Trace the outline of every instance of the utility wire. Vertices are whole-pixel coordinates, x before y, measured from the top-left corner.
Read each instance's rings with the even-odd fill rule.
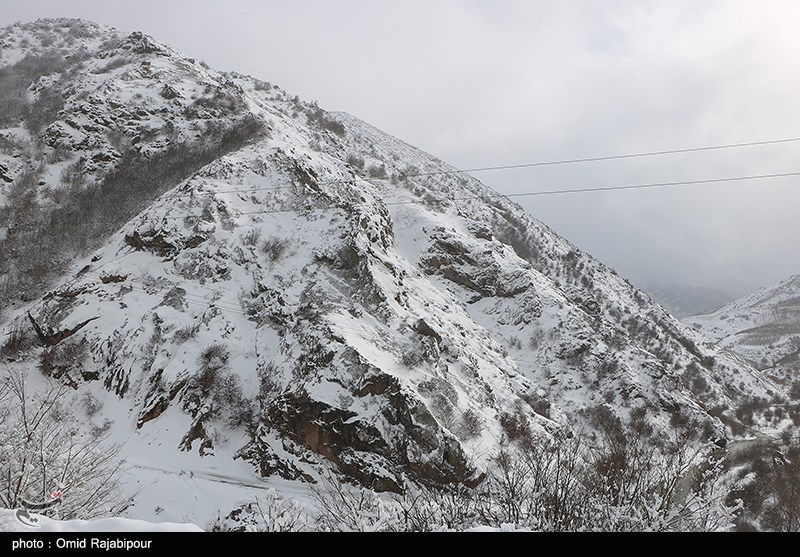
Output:
[[[620,186],[599,187],[531,192],[515,193],[504,195],[507,197],[514,197],[576,193],[604,191],[612,191],[655,188],[680,186],[685,185],[717,183],[736,181],[742,181],[762,179],[769,179],[785,177],[799,176],[800,172],[791,172],[787,173],[780,173],[722,178],[697,180],[639,184]]]
[[[788,143],[800,141],[800,137],[719,145],[593,157],[536,162],[508,165],[492,166],[429,172],[401,174],[399,178],[425,177],[480,172],[604,161],[706,151]],[[695,184],[701,184],[795,176],[800,175],[800,172],[714,179],[603,187],[576,188],[505,194],[506,198],[548,195],[655,188]],[[233,193],[251,193],[261,191],[275,191],[285,189],[293,189],[296,185],[285,185],[256,188],[246,188],[200,192],[195,191],[167,193],[166,200],[187,196],[215,195]],[[355,182],[357,178],[341,178],[318,182],[318,185],[324,185]],[[387,202],[386,205],[399,205],[417,203],[442,203],[446,201],[408,200],[410,201]],[[302,211],[308,208],[251,212],[242,214],[264,214]],[[107,221],[92,220],[79,223],[63,221],[53,224],[77,224],[84,225],[103,222],[116,224],[116,221]],[[369,181],[389,180],[393,177],[369,177]],[[480,199],[479,195],[470,197],[449,198],[454,201],[461,199]],[[195,215],[182,215],[178,216],[164,217],[169,219],[190,217]],[[17,228],[36,228],[38,225],[28,226],[22,225]]]
[[[640,184],[635,184],[619,186],[597,187],[577,188],[503,194],[496,192],[497,196],[508,198],[534,196],[595,192],[658,188],[682,186],[687,185],[716,183],[800,176],[800,172],[791,172],[787,173],[779,173],[721,178]],[[427,200],[419,199],[400,201],[385,201],[393,197],[383,199],[386,206],[417,204],[440,204],[457,201],[485,199],[487,196],[473,195],[469,196],[448,197],[436,200]],[[250,211],[240,212],[236,215],[272,214],[334,209],[339,208],[340,204],[330,204],[317,207],[297,207],[281,209]],[[198,215],[186,214],[163,216],[162,220],[180,219],[192,217],[198,217]]]
[[[464,173],[490,171],[525,168],[559,165],[626,159],[696,152],[727,149],[794,142],[800,141],[800,137],[796,138],[791,138],[720,145],[678,149],[646,152],[594,157],[570,159],[527,163],[495,166],[479,167],[454,171],[448,171],[411,174],[405,176],[426,176],[450,173]]]
[[[787,143],[800,141],[800,137],[760,141],[677,149],[623,154],[605,156],[544,161],[506,165],[492,166],[427,172],[401,173],[398,178],[404,179],[408,178],[437,176],[478,172],[492,171],[550,166],[616,160],[698,152]],[[271,186],[257,188],[222,190],[214,192],[190,192],[174,193],[171,197],[179,197],[189,195],[213,195],[219,193],[246,193],[260,191],[272,191],[291,188],[295,186]],[[317,183],[320,185],[328,185],[344,183],[350,183],[352,179],[338,178],[340,179],[324,180]],[[369,177],[369,181],[381,181],[392,180],[390,175],[385,177]]]
[[[724,182],[779,178],[784,177],[800,176],[800,172],[791,172],[789,173],[780,173],[722,178],[654,183],[625,185],[621,186],[595,187],[552,190],[548,190],[505,194],[499,194],[505,197],[518,197],[548,195],[594,192],[627,190],[657,188],[699,184],[720,183]],[[450,200],[480,198],[477,195],[472,197],[450,198]],[[389,205],[401,204],[403,202],[391,203],[385,203]]]
[[[730,182],[735,182],[792,177],[800,176],[800,171],[793,172],[706,179],[611,186],[561,189],[503,194],[489,190],[488,195],[493,193],[500,198],[509,198],[611,191],[647,189]],[[432,205],[460,201],[487,199],[485,195],[447,197],[440,199],[416,199],[396,201],[387,201],[387,199],[396,199],[396,196],[380,199],[388,206],[419,204],[423,205],[428,204]],[[341,203],[332,203],[315,207],[294,207],[279,209],[268,209],[252,211],[241,211],[230,215],[231,217],[264,214],[297,213],[307,211],[321,211],[341,208]],[[64,225],[91,225],[100,223],[117,224],[115,220],[89,220],[77,222],[57,220],[51,223],[55,226]],[[172,214],[161,216],[159,220],[172,220],[188,218],[202,218],[201,214]],[[41,225],[28,225],[20,224],[12,227],[21,229],[28,228],[38,229]],[[134,219],[141,218],[141,213],[125,223],[119,225],[123,226]],[[208,194],[225,194],[225,189]]]

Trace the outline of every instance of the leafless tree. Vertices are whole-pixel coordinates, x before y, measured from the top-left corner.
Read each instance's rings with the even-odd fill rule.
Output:
[[[773,456],[773,474],[770,489],[772,494],[766,505],[761,523],[770,530],[786,532],[795,532],[800,531],[800,446],[793,446],[786,450],[786,454],[776,452]]]
[[[122,465],[119,446],[108,443],[105,434],[81,430],[77,419],[62,401],[74,392],[62,383],[50,379],[44,391],[31,393],[27,387],[25,374],[6,371],[0,383],[0,412],[2,419],[0,426],[0,505],[10,509],[60,499],[60,504],[50,507],[48,513],[63,519],[86,519],[118,514],[132,502],[132,496],[123,495],[120,484]]]
[[[590,488],[594,521],[605,530],[694,531],[718,530],[732,527],[736,508],[725,505],[725,495],[720,486],[722,464],[720,458],[715,458],[712,444],[691,439],[693,427],[674,431],[674,438],[661,443],[633,429],[622,427],[619,421],[604,419],[597,423],[600,434],[600,445],[592,448],[589,458],[591,463],[587,483]]]

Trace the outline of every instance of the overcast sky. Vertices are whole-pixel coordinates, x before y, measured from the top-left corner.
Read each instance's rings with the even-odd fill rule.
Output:
[[[800,32],[800,3],[795,0],[536,1],[532,0],[241,0],[213,1],[135,0],[1,0],[0,25],[46,17],[82,17],[126,31],[141,30],[221,70],[233,70],[268,80],[329,110],[347,111],[461,168],[500,165],[800,137]],[[525,208],[586,251],[600,258],[639,285],[656,282],[718,287],[735,295],[800,272],[800,177],[677,188],[517,198]],[[799,142],[784,145],[475,174],[502,193],[713,178],[800,171]]]

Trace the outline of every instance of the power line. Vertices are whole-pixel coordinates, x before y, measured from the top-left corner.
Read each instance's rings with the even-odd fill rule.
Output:
[[[788,173],[778,173],[720,178],[639,184],[616,186],[576,188],[502,194],[493,191],[497,196],[509,198],[533,196],[612,191],[659,188],[701,184],[719,183],[737,181],[745,181],[800,176],[800,172],[790,172]],[[433,200],[426,200],[420,199],[390,202],[385,200],[392,197],[382,199],[387,206],[415,204],[440,204],[457,201],[483,199],[487,196],[474,195],[470,196],[459,196]],[[330,204],[319,207],[296,207],[292,208],[241,212],[237,215],[272,214],[320,210],[327,210],[339,208],[339,204]],[[177,219],[194,217],[198,215],[172,215],[162,217],[162,219]]]
[[[791,172],[789,173],[780,173],[722,178],[654,183],[625,185],[621,186],[593,187],[537,191],[505,194],[497,194],[507,198],[533,196],[579,193],[626,190],[682,186],[684,185],[703,184],[778,178],[785,177],[800,176],[800,172]],[[482,199],[481,196],[447,198],[440,201],[428,201],[414,200],[395,202],[387,202],[386,205],[397,205],[421,202],[440,203],[453,200],[472,199]]]
[[[616,160],[698,152],[788,143],[800,141],[800,137],[795,138],[789,138],[698,147],[603,156],[513,164],[426,172],[402,173],[397,177],[401,179],[481,172],[549,166]],[[198,192],[176,193],[170,197],[177,197],[191,195],[214,195],[218,193],[245,193],[261,191],[272,191],[284,189],[290,189],[295,186],[272,186],[256,188],[223,190],[215,192]],[[318,185],[328,185],[353,182],[353,179],[340,178],[318,182]],[[380,181],[391,180],[390,176],[384,177],[369,177],[368,180]]]
[[[505,197],[516,197],[576,193],[580,193],[604,191],[612,191],[655,188],[699,184],[720,183],[724,182],[779,178],[783,177],[800,176],[800,172],[792,172],[788,173],[780,173],[723,178],[696,180],[668,182],[626,185],[622,186],[597,187],[542,191],[505,194]]]
[[[501,198],[509,198],[611,191],[647,189],[730,182],[749,181],[763,179],[770,179],[800,176],[800,171],[792,172],[705,179],[598,187],[571,188],[502,194],[488,189],[487,194],[493,194]],[[386,201],[397,197],[377,198],[383,201],[385,205],[390,206],[417,204],[423,205],[428,204],[432,205],[460,201],[486,199],[489,195],[452,196],[440,199],[416,199],[396,201]],[[251,211],[240,211],[231,217],[264,214],[297,213],[307,211],[328,210],[341,208],[341,203],[332,203],[316,207],[294,207],[279,209],[270,209]],[[102,223],[117,224],[115,220],[89,220],[77,222],[60,220],[50,223],[54,226],[64,225],[85,226]],[[201,218],[202,214],[163,215],[160,220],[171,220],[189,218]],[[30,228],[35,229],[40,225],[25,225],[21,224],[13,227],[20,229]],[[224,194],[225,189],[208,194]],[[135,218],[140,217],[140,214],[126,222],[130,222]]]
[[[579,158],[506,165],[481,167],[452,171],[462,173],[502,170],[571,164],[636,158],[716,150],[720,150],[754,146],[787,143],[800,141],[800,137],[796,138],[791,138],[710,146],[635,153],[595,157]],[[409,174],[405,176],[424,176],[450,173],[452,172],[440,172]]]

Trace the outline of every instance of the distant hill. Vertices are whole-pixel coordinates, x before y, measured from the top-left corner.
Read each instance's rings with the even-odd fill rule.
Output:
[[[688,317],[683,320],[723,346],[745,357],[760,369],[768,369],[774,378],[783,382],[798,378],[800,371],[800,275],[795,275],[773,285],[765,287],[725,305],[712,313]]]
[[[648,285],[643,288],[652,298],[678,317],[682,317],[707,313],[715,310],[734,299],[734,297],[722,291],[706,287],[683,285]]]

